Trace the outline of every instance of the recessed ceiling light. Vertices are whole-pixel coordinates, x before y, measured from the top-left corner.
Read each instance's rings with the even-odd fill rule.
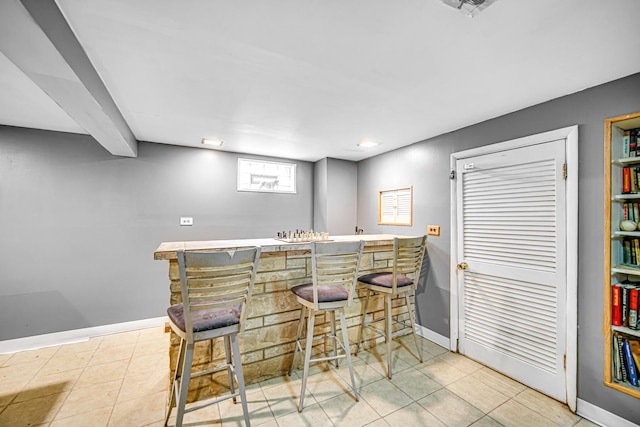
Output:
[[[201,144],[211,146],[217,146],[219,147],[223,145],[223,141],[221,140],[212,140],[204,138],[201,140]]]
[[[370,148],[379,145],[379,143],[374,141],[368,140],[363,140],[358,143],[358,146],[365,148]]]

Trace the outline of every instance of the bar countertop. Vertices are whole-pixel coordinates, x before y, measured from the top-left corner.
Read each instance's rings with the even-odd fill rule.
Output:
[[[245,239],[223,240],[168,242],[162,242],[154,253],[154,260],[165,260],[176,259],[178,250],[211,250],[234,249],[245,247],[260,246],[263,252],[275,252],[291,250],[301,250],[310,249],[310,242],[287,242],[273,238],[261,238],[257,239]],[[355,241],[362,240],[366,242],[366,246],[382,246],[391,244],[395,235],[387,234],[372,234],[364,235],[349,235],[329,236],[328,241]]]

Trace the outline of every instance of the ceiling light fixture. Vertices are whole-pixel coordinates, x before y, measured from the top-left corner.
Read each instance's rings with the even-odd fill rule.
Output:
[[[208,146],[215,146],[219,147],[223,145],[223,141],[221,140],[212,140],[204,138],[202,138],[201,143],[202,144]]]
[[[485,9],[492,4],[498,0],[440,0],[445,4],[452,7],[462,11],[470,18],[475,16],[481,11]]]
[[[374,141],[368,140],[362,140],[358,145],[359,147],[368,148],[374,147],[378,145],[379,145],[379,143]]]
[[[464,3],[469,4],[474,6],[478,6],[484,3],[486,1],[484,0],[460,0],[460,4],[458,8],[460,9]]]

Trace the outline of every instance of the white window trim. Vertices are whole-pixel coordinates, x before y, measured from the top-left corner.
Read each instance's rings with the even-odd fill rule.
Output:
[[[297,193],[296,169],[297,165],[293,163],[273,162],[256,159],[238,158],[237,175],[237,191],[248,192],[284,193],[293,194]],[[248,168],[251,163],[257,163],[272,167],[276,170],[275,174],[263,174],[253,173]],[[291,178],[291,185],[287,188],[278,188],[277,183],[286,171]],[[259,187],[255,185],[259,183]]]
[[[412,226],[412,207],[413,203],[412,192],[412,186],[387,190],[380,190],[378,196],[378,225],[393,225]],[[408,212],[408,214],[402,215],[401,212]],[[392,212],[386,215],[385,212]]]

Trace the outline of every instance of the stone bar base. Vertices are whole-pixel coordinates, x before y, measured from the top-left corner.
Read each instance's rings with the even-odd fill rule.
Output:
[[[300,314],[300,306],[290,289],[294,286],[311,282],[311,263],[309,245],[284,245],[280,242],[275,246],[261,245],[263,248],[244,332],[239,337],[245,383],[250,384],[286,374],[291,364]],[[390,269],[392,254],[392,236],[378,235],[374,236],[340,236],[342,240],[363,240],[367,241],[361,264],[360,275]],[[228,390],[228,376],[225,370],[218,373],[190,379],[189,402],[216,395]],[[224,361],[223,338],[212,341],[197,343],[193,363],[193,371],[205,370]],[[170,305],[181,302],[178,264],[175,255],[176,243],[162,245],[156,253],[156,259],[169,259]],[[347,323],[352,352],[354,353],[366,290],[357,289],[357,296],[350,307],[346,308]],[[176,366],[180,340],[178,336],[171,333],[170,360],[171,380]],[[316,316],[315,331],[317,335],[330,330],[329,316],[320,313]],[[374,318],[383,318],[382,297],[371,298],[369,312],[375,309]],[[394,301],[394,314],[408,320],[407,309],[402,298]],[[220,249],[213,245],[194,249],[185,241],[186,250],[205,249]],[[365,330],[364,340],[377,339],[373,332]],[[252,240],[245,240],[249,244],[221,247],[231,248],[251,245]],[[171,245],[172,251],[161,251],[164,245]],[[303,356],[298,358],[298,368],[302,365]],[[241,241],[220,241],[221,244],[232,242],[236,243]],[[319,341],[316,347],[318,351],[323,344]],[[383,322],[379,323],[378,328],[383,328]],[[205,246],[203,242],[193,242]]]

